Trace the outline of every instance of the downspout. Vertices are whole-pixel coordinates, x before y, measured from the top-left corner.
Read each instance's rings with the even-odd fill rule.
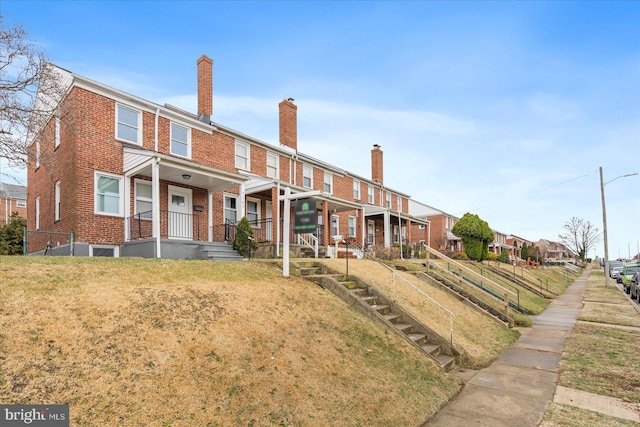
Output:
[[[152,219],[153,235],[156,239],[156,254],[155,258],[161,258],[161,247],[160,214],[160,194],[159,171],[159,158],[154,158],[152,165]]]
[[[400,213],[398,213],[399,233],[400,252],[400,258],[402,261],[403,257],[403,249],[402,234],[402,230]]]

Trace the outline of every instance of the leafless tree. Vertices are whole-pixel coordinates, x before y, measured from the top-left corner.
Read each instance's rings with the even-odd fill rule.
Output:
[[[586,255],[600,240],[600,236],[598,228],[593,225],[588,221],[575,217],[573,217],[563,225],[565,232],[558,235],[564,245],[571,251],[578,255],[583,262],[586,260]]]
[[[66,90],[59,69],[51,65],[44,53],[35,42],[29,39],[27,33],[18,25],[11,27],[7,26],[4,17],[0,14],[0,158],[6,159],[11,167],[24,168],[30,160],[36,155],[35,150],[28,150],[31,144],[54,114],[58,114],[57,107]]]

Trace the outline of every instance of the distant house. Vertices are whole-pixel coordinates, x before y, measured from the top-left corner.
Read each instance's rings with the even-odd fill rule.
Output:
[[[545,260],[552,261],[556,261],[561,260],[565,258],[575,257],[576,255],[571,252],[564,244],[557,242],[542,239],[535,243],[535,245],[543,256]]]
[[[409,202],[409,211],[412,216],[425,219],[429,224],[413,224],[412,235],[415,240],[423,241],[435,250],[454,253],[464,251],[463,247],[462,240],[451,232],[452,227],[459,221],[459,218],[438,209],[415,200],[411,199]]]
[[[27,219],[27,187],[23,186],[0,182],[0,225],[9,223],[12,213],[16,212],[20,216]]]
[[[522,249],[524,245],[531,248],[534,246],[534,243],[528,240],[512,234],[507,237],[506,242],[511,248],[511,252],[513,256],[514,256],[518,259],[522,259]]]
[[[28,229],[74,233],[74,251],[75,255],[132,256],[167,258],[201,258],[211,243],[231,242],[237,222],[247,216],[257,242],[274,243],[276,254],[286,238],[294,244],[331,247],[335,236],[350,237],[354,244],[363,248],[414,242],[411,231],[413,224],[426,225],[429,221],[410,215],[408,194],[387,187],[383,180],[383,153],[378,144],[371,151],[372,177],[362,177],[298,151],[297,107],[291,98],[279,102],[280,145],[273,145],[213,121],[213,61],[204,55],[197,61],[198,112],[193,114],[167,104],[161,105],[62,69],[60,73],[68,84],[67,96],[60,103],[59,110],[66,112],[63,119],[53,116],[30,145],[34,160],[28,166]],[[312,198],[317,201],[317,229],[301,236],[284,227],[286,193],[291,199]],[[46,153],[47,162],[40,162],[40,156]]]

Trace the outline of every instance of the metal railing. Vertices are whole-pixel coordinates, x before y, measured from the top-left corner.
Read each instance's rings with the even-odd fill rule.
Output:
[[[201,240],[200,235],[200,216],[196,214],[191,214],[162,210],[160,213],[160,231],[161,237],[182,239]],[[126,223],[129,240],[139,240],[153,237],[153,230],[152,211],[145,211],[126,218]]]
[[[434,299],[394,270],[374,257],[372,256],[356,244],[345,242],[348,251],[349,247],[355,247],[366,257],[382,266],[392,274],[394,294],[394,301],[396,298],[396,286],[397,288],[396,279],[398,278],[404,282],[421,295],[426,298],[447,313],[450,317],[450,343],[453,347],[453,338],[455,314],[449,309]],[[348,258],[348,252],[347,254],[347,260]],[[347,274],[348,276],[348,269]]]
[[[224,224],[215,225],[211,227],[211,232],[213,241],[234,241],[238,231],[237,226],[238,222],[226,219]],[[253,235],[252,238],[258,243],[268,242],[272,241],[272,219],[271,218],[249,222],[251,226]]]

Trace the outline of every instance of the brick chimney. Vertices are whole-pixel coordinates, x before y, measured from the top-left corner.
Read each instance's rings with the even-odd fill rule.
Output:
[[[372,170],[372,180],[377,183],[383,184],[383,153],[378,144],[374,144],[373,148],[371,152]]]
[[[293,149],[297,151],[297,106],[293,103],[294,99],[292,97],[287,99],[283,99],[279,104],[279,124],[280,144]]]
[[[197,61],[198,106],[198,119],[208,124],[210,123],[211,116],[213,113],[213,62],[210,58],[203,54]]]

